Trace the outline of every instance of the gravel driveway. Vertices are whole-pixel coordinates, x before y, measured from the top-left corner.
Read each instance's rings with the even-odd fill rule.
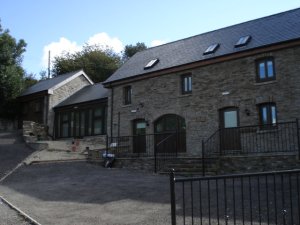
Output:
[[[145,172],[140,172],[123,169],[106,169],[96,165],[89,164],[82,162],[74,162],[72,163],[43,164],[21,167],[0,184],[0,192],[4,197],[33,218],[44,225],[51,224],[69,225],[70,224],[99,224],[103,225],[108,224],[120,225],[129,224],[133,225],[144,224],[170,224],[170,204],[168,176],[155,175]]]

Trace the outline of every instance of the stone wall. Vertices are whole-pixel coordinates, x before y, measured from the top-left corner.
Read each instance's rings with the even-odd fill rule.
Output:
[[[285,170],[300,169],[300,162],[296,155],[270,155],[268,156],[253,156],[227,157],[223,157],[218,160],[217,168],[214,169],[219,172],[217,173],[219,174],[245,173],[257,172],[276,171]]]
[[[113,168],[124,168],[136,170],[142,170],[154,172],[154,158],[118,158],[114,161]],[[98,165],[102,166],[104,165],[104,161],[102,157],[100,156],[99,152],[91,151],[90,152],[88,158],[88,162],[93,163],[100,164]]]
[[[49,107],[48,118],[49,134],[53,136],[54,117],[54,113],[55,115],[53,108],[54,107],[61,102],[70,96],[84,87],[90,84],[86,78],[82,75],[80,75],[80,76],[74,79],[62,86],[55,90],[53,94],[49,96]]]
[[[48,139],[47,132],[47,126],[31,121],[23,121],[23,137],[25,141],[25,142],[29,143],[30,142],[35,142],[39,140],[46,140]]]
[[[13,120],[3,119],[0,118],[0,131],[12,131],[17,129],[17,121]]]
[[[154,122],[160,117],[166,114],[176,114],[184,118],[186,123],[186,138],[187,152],[190,154],[200,154],[201,150],[201,140],[206,139],[218,129],[219,125],[219,110],[226,107],[238,107],[240,126],[259,124],[258,110],[257,105],[261,103],[271,102],[275,102],[277,107],[277,115],[278,121],[286,121],[295,120],[300,114],[300,47],[254,55],[249,57],[223,62],[177,73],[168,74],[161,76],[142,80],[114,87],[113,104],[113,126],[110,125],[110,112],[111,96],[108,100],[108,135],[111,129],[116,137],[120,126],[120,135],[132,135],[132,120],[139,118],[144,118],[149,124],[145,131],[149,134],[154,132]],[[276,81],[260,83],[256,83],[256,67],[255,60],[269,56],[274,57],[276,76]],[[192,73],[193,90],[191,94],[182,95],[181,90],[181,75],[187,73]],[[132,85],[132,105],[123,105],[123,88],[128,85]],[[118,125],[118,113],[120,113],[120,122]],[[223,92],[230,93],[224,96]]]

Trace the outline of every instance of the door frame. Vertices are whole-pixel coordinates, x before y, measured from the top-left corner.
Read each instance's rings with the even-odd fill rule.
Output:
[[[219,111],[219,120],[220,140],[220,153],[222,154],[229,153],[232,149],[232,151],[241,150],[241,141],[240,132],[238,128],[240,126],[239,109],[238,107],[224,107],[226,108],[221,108]],[[237,125],[238,126],[234,127],[225,128],[225,112],[230,112],[235,110],[236,114],[236,119]]]
[[[133,153],[146,153],[146,128],[147,124],[146,120],[142,118],[140,118],[132,120],[132,137],[133,135],[132,143],[133,147],[132,149]],[[136,125],[140,122],[144,122],[145,124],[145,134],[142,135],[136,134],[137,129]]]
[[[174,137],[170,138],[167,142],[162,144],[160,152],[170,153],[185,152],[186,152],[186,128],[182,129],[181,123],[183,123],[185,128],[186,125],[185,120],[186,119],[176,114],[164,114],[155,120],[153,124],[154,126],[154,132],[155,136],[154,141],[155,146],[161,141],[165,139],[173,133]],[[176,130],[166,130],[166,119],[168,116],[172,117],[172,116],[176,117]],[[163,131],[158,133],[157,128],[158,122],[159,122],[164,119],[165,119],[165,120],[162,125],[163,127]]]

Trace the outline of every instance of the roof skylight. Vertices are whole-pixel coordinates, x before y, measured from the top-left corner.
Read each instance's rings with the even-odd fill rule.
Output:
[[[214,53],[218,48],[220,46],[217,42],[216,44],[213,44],[208,47],[203,54],[205,55]]]
[[[247,45],[251,39],[251,36],[249,35],[247,36],[245,36],[241,37],[235,45],[235,47],[239,47]]]
[[[147,65],[143,68],[145,69],[149,69],[156,65],[159,61],[159,60],[160,59],[156,58],[154,59],[153,59],[147,63]]]

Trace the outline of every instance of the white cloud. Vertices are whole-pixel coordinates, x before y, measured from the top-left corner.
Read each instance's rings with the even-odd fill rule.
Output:
[[[152,41],[151,42],[151,47],[153,47],[167,43],[167,41],[165,40],[154,40]]]
[[[87,43],[91,45],[99,45],[99,46],[104,48],[105,50],[108,46],[108,48],[112,48],[116,53],[121,53],[121,52],[124,48],[122,43],[118,38],[114,37],[113,38],[109,37],[106,33],[103,32],[101,33],[96,34],[88,39]]]
[[[65,52],[73,53],[82,49],[83,45],[83,44],[80,45],[73,41],[73,42],[64,37],[61,37],[58,42],[53,42],[45,46],[44,47],[43,52],[42,63],[41,63],[43,68],[47,68],[48,66],[48,56],[50,50],[51,54],[51,59],[54,59],[54,57],[62,55]],[[124,47],[123,46],[122,42],[116,37],[110,37],[107,33],[103,32],[94,35],[85,42],[91,45],[97,45],[102,48],[105,49],[109,48],[113,49],[116,53],[121,53]]]
[[[55,56],[59,56],[63,54],[64,52],[68,52],[73,53],[80,50],[82,48],[76,42],[72,42],[69,40],[63,37],[61,37],[58,42],[53,42],[45,46],[43,50],[42,66],[45,68],[49,67],[48,66],[48,55],[50,50],[51,58],[52,59],[54,59]]]

